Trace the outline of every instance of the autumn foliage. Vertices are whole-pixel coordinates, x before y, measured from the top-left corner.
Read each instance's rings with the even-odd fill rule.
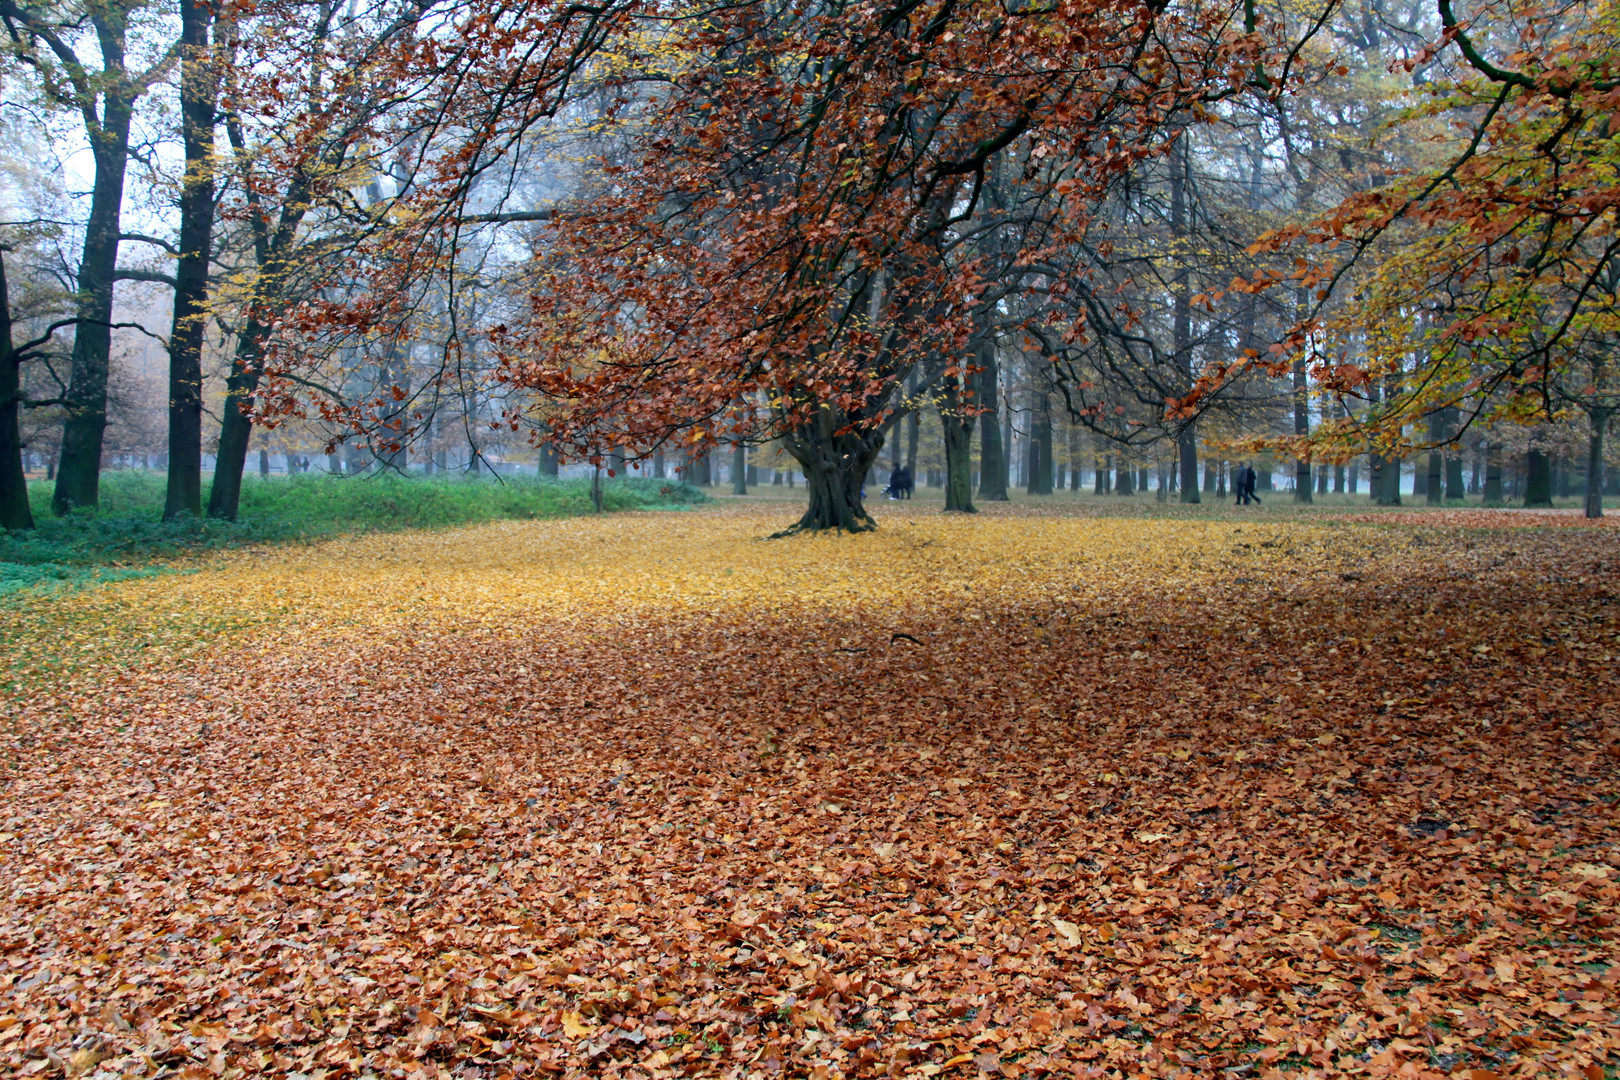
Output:
[[[1614,543],[1609,530],[1400,524],[1019,516],[894,521],[876,535],[759,542],[772,515],[747,512],[516,524],[244,554],[191,575],[122,583],[3,613],[9,650],[58,640],[77,668],[30,682],[8,703],[0,837],[0,1061],[8,1075],[906,1076],[1179,1075],[1600,1075],[1615,1059],[1617,850]]]

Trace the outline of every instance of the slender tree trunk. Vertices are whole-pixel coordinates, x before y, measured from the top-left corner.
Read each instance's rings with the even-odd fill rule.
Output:
[[[942,427],[946,465],[944,512],[975,513],[972,501],[972,461],[971,446],[975,417],[965,410],[970,404],[957,377],[948,375],[943,379],[938,416]]]
[[[214,135],[217,74],[209,54],[210,6],[188,0],[180,5],[182,49],[180,92],[185,171],[180,197],[180,255],[177,264],[170,338],[168,464],[164,520],[202,516],[201,458],[202,418],[202,353],[205,340],[209,261],[215,212]]]
[[[733,444],[731,468],[732,490],[732,495],[744,495],[748,494],[747,481],[747,459],[746,448],[741,442]]]
[[[982,369],[978,375],[978,407],[985,410],[980,416],[980,430],[981,436],[979,498],[986,501],[1007,501],[1009,497],[1007,450],[1002,438],[998,396],[999,372],[994,343],[982,343],[978,350],[977,363]]]
[[[252,420],[248,411],[261,374],[260,341],[268,329],[250,314],[247,324],[239,335],[233,370],[227,381],[227,393],[222,417],[215,471],[207,509],[208,517],[235,520],[238,512],[243,471],[252,430]]]
[[[659,479],[667,479],[665,456],[663,450],[656,450],[653,455],[653,477]]]
[[[22,397],[20,364],[13,351],[12,324],[9,303],[9,292],[4,263],[4,250],[0,248],[0,529],[8,531],[30,530],[35,527],[26,486],[19,418]]]
[[[559,467],[559,459],[555,444],[548,439],[541,442],[539,449],[538,476],[554,479],[558,477]]]
[[[1584,516],[1590,520],[1603,517],[1604,464],[1603,457],[1605,432],[1611,415],[1611,410],[1603,407],[1593,407],[1588,414],[1590,426],[1587,453],[1585,484]],[[0,339],[0,345],[4,345],[4,339]]]
[[[908,379],[908,403],[912,410],[907,417],[906,453],[905,464],[912,476],[917,477],[917,459],[920,435],[921,405],[912,399],[917,392],[919,378],[915,370]]]
[[[309,172],[299,172],[288,186],[273,231],[267,210],[252,189],[245,197],[252,215],[250,221],[257,272],[250,292],[244,324],[239,332],[225,398],[213,481],[206,511],[210,517],[234,520],[238,511],[242,477],[252,427],[251,404],[263,371],[262,344],[277,309],[283,301],[288,267],[302,221],[307,212],[312,181]],[[252,158],[239,120],[227,115],[226,128],[235,158],[247,169]]]
[[[1303,440],[1309,436],[1309,400],[1306,368],[1303,353],[1295,358],[1292,371],[1293,385],[1293,420],[1295,437]],[[1296,458],[1295,469],[1294,502],[1307,504],[1312,503],[1312,464],[1309,451]]]
[[[121,214],[133,105],[128,92],[107,92],[99,132],[89,132],[95,167],[91,203],[77,283],[77,323],[70,362],[70,374],[58,476],[52,499],[52,511],[61,516],[76,507],[97,506],[103,441],[105,434],[114,284],[121,228]],[[108,69],[122,69],[123,30],[121,15],[114,15],[119,24],[116,29],[116,62],[109,58]],[[101,16],[95,19],[102,32],[104,54],[112,47]]]
[[[1178,255],[1173,281],[1173,329],[1172,346],[1178,378],[1184,388],[1190,389],[1192,382],[1191,304],[1189,271],[1184,256]],[[1197,437],[1194,424],[1190,421],[1176,434],[1180,477],[1180,499],[1181,503],[1198,504],[1201,500],[1198,478]],[[1187,217],[1185,197],[1185,140],[1179,140],[1173,150],[1170,162],[1170,202],[1172,234],[1179,238],[1187,233]],[[1253,297],[1247,297],[1249,329],[1245,336],[1245,347],[1252,337]]]

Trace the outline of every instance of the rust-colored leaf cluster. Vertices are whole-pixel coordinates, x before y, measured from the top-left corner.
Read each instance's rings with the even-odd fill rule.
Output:
[[[1616,549],[1609,529],[1489,531],[1359,524],[1011,518],[887,522],[877,535],[762,542],[766,518],[736,512],[483,527],[446,535],[345,541],[63,599],[108,625],[161,604],[284,604],[279,623],[130,667],[92,667],[10,704],[0,842],[0,1069],[9,1075],[583,1076],[1600,1075],[1616,1054],[1616,919],[1619,906]]]

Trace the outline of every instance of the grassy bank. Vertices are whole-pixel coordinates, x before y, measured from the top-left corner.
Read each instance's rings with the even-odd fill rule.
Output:
[[[413,477],[390,475],[356,478],[321,476],[245,477],[238,521],[161,522],[165,479],[160,472],[118,471],[103,474],[100,510],[56,519],[49,510],[53,484],[35,482],[30,492],[38,528],[28,533],[0,534],[0,593],[33,585],[132,570],[155,561],[231,546],[315,540],[342,534],[441,528],[507,519],[547,519],[592,513],[588,480],[570,480]],[[612,481],[604,486],[604,507],[608,511],[680,508],[708,500],[700,490],[676,481],[637,478]]]

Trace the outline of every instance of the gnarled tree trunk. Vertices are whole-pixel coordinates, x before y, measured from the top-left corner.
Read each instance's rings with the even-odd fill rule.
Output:
[[[800,466],[806,478],[809,500],[805,513],[795,525],[777,535],[786,535],[800,531],[838,530],[854,533],[874,530],[877,525],[864,508],[862,485],[883,444],[881,432],[865,430],[839,431],[848,424],[847,417],[825,404],[818,411],[814,419],[783,437],[782,445]]]

